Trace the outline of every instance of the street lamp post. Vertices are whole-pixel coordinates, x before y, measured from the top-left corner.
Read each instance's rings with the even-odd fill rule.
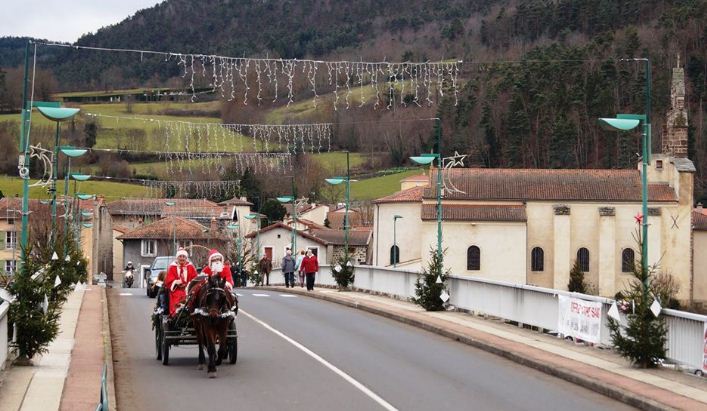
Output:
[[[53,155],[52,180],[51,188],[52,200],[51,215],[52,219],[51,242],[52,247],[54,246],[56,237],[56,183],[58,171],[58,162],[60,131],[60,123],[68,120],[74,117],[79,111],[79,109],[73,108],[49,107],[38,107],[39,112],[48,119],[56,122],[55,143]]]
[[[403,218],[402,216],[398,215],[394,215],[394,236],[393,253],[394,253],[393,260],[393,267],[396,268],[397,263],[399,259],[399,253],[397,245],[396,236],[396,224],[398,219]]]
[[[435,119],[435,142],[434,153],[428,154],[422,154],[419,156],[410,157],[410,159],[416,163],[423,165],[432,164],[436,158],[438,162],[436,185],[436,209],[437,231],[437,255],[440,262],[442,261],[442,176],[442,171],[443,167],[441,153],[441,124],[440,119]]]
[[[604,129],[614,131],[628,131],[633,129],[643,122],[642,141],[642,167],[641,178],[642,192],[641,196],[642,204],[642,216],[640,220],[641,228],[641,266],[643,282],[643,293],[645,298],[647,294],[648,284],[647,266],[648,240],[648,212],[647,199],[648,195],[647,186],[647,171],[649,154],[650,150],[649,145],[649,132],[650,126],[647,115],[625,114],[618,114],[616,118],[599,118],[599,124]]]
[[[642,174],[641,178],[642,188],[642,205],[641,232],[642,243],[641,254],[641,260],[643,283],[643,294],[644,300],[647,296],[649,283],[647,271],[648,261],[648,212],[647,201],[648,197],[647,170],[648,165],[651,160],[651,149],[652,145],[651,136],[651,120],[650,122],[652,98],[651,100],[652,77],[651,64],[649,58],[634,58],[625,60],[632,61],[639,61],[644,63],[644,75],[645,83],[644,87],[645,99],[645,105],[644,114],[619,114],[614,118],[599,118],[599,125],[606,130],[617,131],[628,131],[635,128],[642,122]]]
[[[281,203],[287,203],[292,202],[292,206],[293,210],[292,214],[293,218],[293,227],[292,232],[291,249],[294,256],[296,252],[296,240],[297,218],[297,209],[296,192],[295,179],[292,175],[292,196],[285,196],[277,197],[277,200]]]
[[[344,217],[345,245],[345,255],[348,260],[349,252],[348,242],[349,226],[350,226],[348,217],[350,200],[350,184],[352,180],[350,178],[350,166],[349,153],[350,152],[346,151],[346,164],[347,168],[346,177],[339,177],[329,178],[325,179],[328,184],[337,185],[346,182],[345,199],[345,213]]]
[[[79,205],[81,203],[77,201],[77,186],[78,182],[90,180],[91,175],[85,174],[70,174],[70,178],[74,180],[74,188],[72,198],[72,202],[77,210],[73,214],[73,219],[72,223],[74,228],[73,228],[75,235],[75,241],[77,242],[77,246],[80,242],[80,236],[79,223],[80,219],[79,212],[81,212],[81,218],[83,214]],[[74,207],[72,204],[72,208]]]
[[[65,217],[64,232],[66,233],[68,229],[69,221],[70,210],[69,206],[68,195],[69,182],[71,175],[71,158],[79,157],[85,154],[89,150],[83,149],[79,149],[67,146],[62,146],[64,147],[60,147],[60,152],[67,156],[67,165],[65,169],[64,196],[64,208],[65,212],[64,219]]]
[[[176,235],[176,219],[174,214],[172,217],[173,244],[173,250],[172,255],[176,255],[177,250]],[[172,207],[176,205],[176,201],[167,201],[166,200],[165,205]]]

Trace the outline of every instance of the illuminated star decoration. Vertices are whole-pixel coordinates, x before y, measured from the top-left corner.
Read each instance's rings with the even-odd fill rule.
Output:
[[[445,171],[449,171],[456,166],[464,167],[464,160],[468,155],[461,155],[456,150],[453,156],[443,158],[442,164]],[[444,173],[443,183],[444,189],[448,190],[453,192],[464,193],[464,192],[455,187],[451,180],[448,172]]]
[[[643,215],[640,213],[639,213],[635,215],[634,218],[637,224],[641,224],[643,219]]]
[[[42,162],[43,170],[42,178],[35,183],[30,185],[30,187],[39,186],[46,186],[52,183],[51,177],[53,173],[53,151],[42,148],[40,143],[36,146],[30,146],[30,158],[35,158]],[[29,170],[25,168],[20,170],[20,175],[24,178],[29,179]]]

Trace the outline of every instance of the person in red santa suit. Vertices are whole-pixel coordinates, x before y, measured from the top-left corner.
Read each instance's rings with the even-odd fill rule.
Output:
[[[188,260],[188,253],[184,248],[180,248],[176,254],[176,261],[172,262],[168,268],[167,274],[165,280],[165,286],[169,293],[169,316],[174,315],[177,307],[186,297],[186,287],[197,275],[196,269]]]
[[[208,261],[206,266],[202,269],[201,274],[204,274],[210,277],[216,274],[226,281],[225,288],[229,293],[232,292],[233,284],[232,274],[229,265],[225,265],[223,255],[215,249],[211,249],[208,255]],[[206,279],[196,284],[189,289],[189,294],[197,295],[202,286],[206,283]],[[196,298],[192,298],[188,307],[190,312],[192,312],[196,303]]]

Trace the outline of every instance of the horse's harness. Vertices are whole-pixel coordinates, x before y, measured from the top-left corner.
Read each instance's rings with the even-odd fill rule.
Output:
[[[218,293],[223,295],[224,300],[228,304],[222,304],[221,308],[220,318],[235,318],[236,312],[232,309],[232,305],[228,297],[228,293],[224,288],[217,286],[211,286],[211,281],[210,277],[199,291],[197,298],[198,298],[198,307],[195,308],[193,314],[209,317],[209,312],[205,310],[206,302],[209,296]]]

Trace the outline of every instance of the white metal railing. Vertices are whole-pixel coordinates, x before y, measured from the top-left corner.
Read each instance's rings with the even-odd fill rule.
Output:
[[[447,286],[450,296],[449,303],[458,308],[479,314],[487,315],[536,327],[547,330],[556,330],[558,325],[558,296],[562,295],[602,303],[602,313],[600,339],[602,345],[611,346],[610,332],[608,326],[608,312],[614,300],[606,298],[526,285],[521,285],[469,277],[452,275],[448,277]],[[707,320],[707,316],[667,309],[663,309],[661,314],[665,317],[668,329],[667,350],[668,360],[697,369],[702,369],[704,343],[704,325]],[[354,287],[360,290],[384,294],[403,299],[414,297],[416,280],[419,272],[400,269],[362,265],[356,266]],[[319,286],[336,286],[329,265],[322,265],[315,281]],[[277,268],[271,275],[271,280],[279,280],[281,273]]]
[[[0,305],[0,370],[4,369],[6,361],[8,357],[9,348],[8,339],[8,318],[9,302],[3,301]]]

